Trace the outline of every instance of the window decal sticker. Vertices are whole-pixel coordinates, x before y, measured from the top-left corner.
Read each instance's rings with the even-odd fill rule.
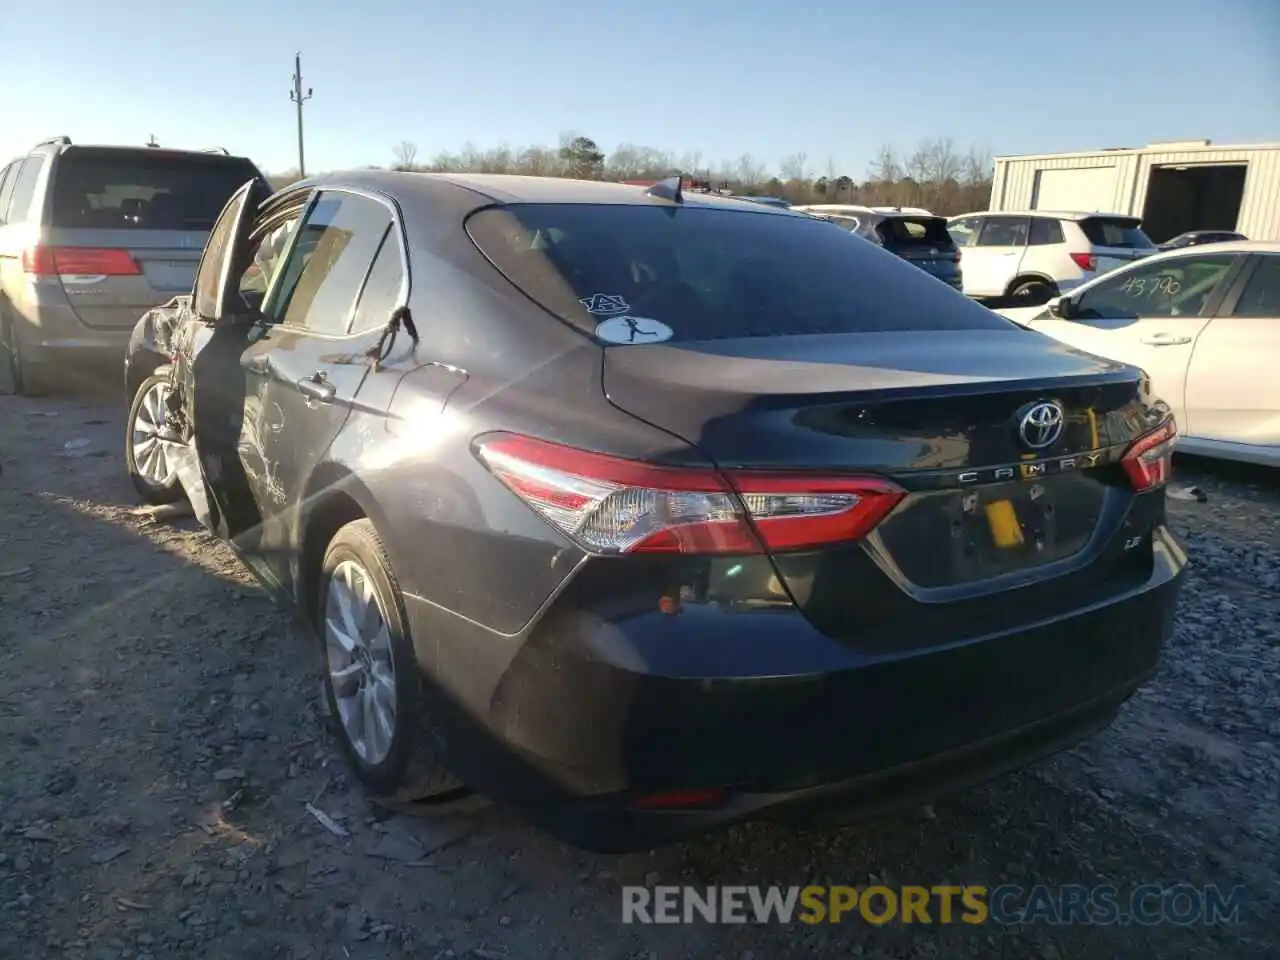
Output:
[[[600,323],[595,330],[596,337],[610,344],[627,344],[658,343],[671,339],[675,333],[669,326],[654,319],[627,315],[614,317]]]
[[[602,294],[598,293],[578,300],[590,314],[600,316],[610,316],[618,314],[624,314],[631,308],[622,295]]]

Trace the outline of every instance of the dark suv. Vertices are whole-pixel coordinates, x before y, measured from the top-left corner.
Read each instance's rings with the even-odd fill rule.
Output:
[[[827,219],[860,237],[881,246],[958,290],[962,289],[961,257],[959,249],[948,232],[946,219],[918,209],[863,207],[848,205],[810,205],[794,209]]]
[[[46,141],[0,168],[0,376],[8,370],[15,393],[33,393],[56,378],[60,361],[75,356],[121,357],[140,313],[190,289],[208,233],[221,209],[240,185],[262,175],[250,160],[220,151],[187,151],[150,147],[73,145],[67,137]]]

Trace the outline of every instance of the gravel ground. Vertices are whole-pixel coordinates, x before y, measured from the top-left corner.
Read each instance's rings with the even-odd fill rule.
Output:
[[[844,829],[801,832],[773,825],[750,825],[647,855],[603,857],[573,851],[480,802],[430,819],[389,817],[370,808],[339,762],[320,711],[313,650],[224,549],[188,521],[165,525],[139,514],[122,466],[122,404],[107,397],[0,400],[0,957],[251,958],[752,958],[855,956],[886,958],[1274,957],[1280,931],[1280,485],[1267,474],[1180,464],[1176,485],[1202,487],[1208,502],[1175,501],[1171,511],[1195,558],[1174,640],[1159,678],[1130,702],[1115,727],[1065,755],[926,807]],[[1182,882],[1248,888],[1240,923],[1226,925],[994,926],[622,925],[619,887],[626,883],[802,883],[834,883],[1137,884]],[[308,811],[309,802],[346,835],[337,837]]]

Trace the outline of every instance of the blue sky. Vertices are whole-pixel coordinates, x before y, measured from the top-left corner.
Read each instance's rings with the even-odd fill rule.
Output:
[[[1280,141],[1280,2],[1276,0],[950,1],[662,0],[627,4],[573,0],[490,0],[447,6],[425,0],[364,0],[360,4],[213,2],[57,0],[19,4],[20,16],[6,18],[1,71],[0,156],[7,157],[48,136],[66,134],[79,141],[144,143],[151,134],[171,146],[223,145],[274,172],[296,166],[294,112],[288,98],[295,50],[303,53],[304,82],[316,90],[305,110],[309,169],[392,163],[392,148],[403,139],[417,144],[420,159],[470,141],[478,146],[555,144],[563,130],[585,133],[606,149],[625,141],[716,159],[750,153],[773,168],[787,154],[802,150],[817,173],[833,167],[861,179],[882,142],[909,148],[922,138],[943,135],[1002,154],[1044,152],[1206,137],[1219,142]]]

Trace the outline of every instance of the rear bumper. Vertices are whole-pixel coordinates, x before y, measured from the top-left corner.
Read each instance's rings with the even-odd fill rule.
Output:
[[[882,770],[835,782],[787,792],[731,794],[724,804],[704,810],[638,811],[621,798],[590,798],[551,809],[550,831],[579,847],[604,853],[625,853],[664,845],[693,834],[755,817],[811,825],[818,823],[844,824],[931,800],[939,796],[997,777],[1067,749],[1108,727],[1122,704],[1154,670],[1084,705],[987,739]]]
[[[820,633],[794,606],[739,611],[714,599],[685,603],[681,616],[659,613],[660,585],[646,598],[643,584],[624,605],[608,592],[567,590],[529,633],[516,638],[441,628],[438,609],[410,596],[407,607],[417,649],[431,679],[457,773],[495,799],[522,809],[534,822],[580,847],[604,851],[638,850],[745,817],[829,807],[869,810],[1001,772],[1063,748],[1104,726],[1124,700],[1155,671],[1170,631],[1186,559],[1180,544],[1163,526],[1154,533],[1152,575],[1142,584],[1100,603],[1007,631],[891,653],[872,653]],[[636,800],[678,790],[724,790],[713,809],[637,810]]]
[[[123,360],[132,332],[130,328],[112,329],[93,329],[84,325],[70,308],[41,304],[34,323],[30,317],[18,317],[15,328],[25,364],[37,367],[57,365],[63,362],[81,360],[88,362],[119,362]]]

